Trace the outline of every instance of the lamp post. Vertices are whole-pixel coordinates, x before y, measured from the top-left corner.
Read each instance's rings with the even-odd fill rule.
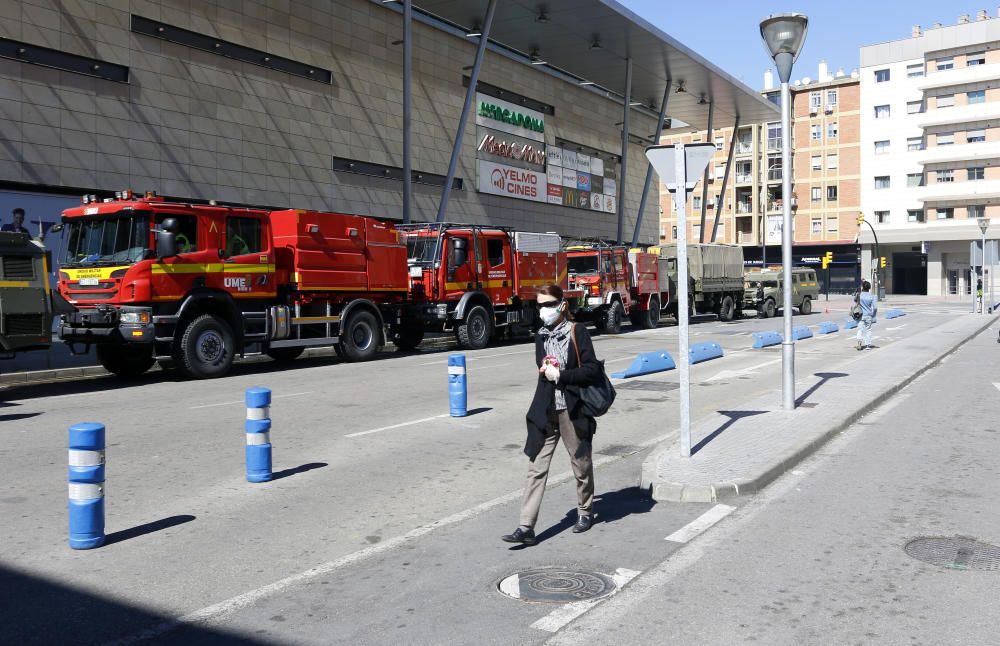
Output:
[[[783,221],[782,239],[783,295],[782,389],[782,405],[785,410],[795,410],[795,399],[794,340],[792,336],[792,255],[793,231],[791,209],[791,184],[792,162],[791,158],[790,99],[789,82],[793,65],[803,47],[808,25],[808,18],[803,14],[786,13],[771,15],[760,22],[760,32],[766,47],[776,66],[781,83],[782,167],[782,199]]]
[[[977,221],[982,234],[982,247],[980,271],[979,274],[981,279],[985,276],[986,258],[986,233],[989,226],[989,219],[985,217],[979,217]],[[987,292],[986,287],[985,280],[983,280],[983,298],[980,304],[980,310],[982,314],[987,314],[987,310],[985,302],[985,296]],[[992,274],[989,279],[991,283],[993,279]]]

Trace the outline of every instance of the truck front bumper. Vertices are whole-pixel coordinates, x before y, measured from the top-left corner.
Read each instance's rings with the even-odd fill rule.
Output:
[[[152,343],[155,337],[151,308],[126,306],[121,308],[103,307],[84,309],[62,315],[59,336],[64,342],[93,344],[94,343]]]

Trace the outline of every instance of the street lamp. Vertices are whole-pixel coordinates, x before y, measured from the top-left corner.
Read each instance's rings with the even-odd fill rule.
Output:
[[[980,270],[979,274],[981,279],[984,278],[986,262],[986,233],[989,226],[989,218],[983,217],[978,217],[977,221],[982,234],[982,249]],[[987,314],[987,309],[984,302],[980,302],[980,310],[982,314]],[[983,281],[983,300],[985,300],[986,288],[985,281]],[[989,279],[992,283],[993,278],[992,274]]]
[[[783,293],[782,392],[782,402],[784,410],[795,410],[794,340],[792,336],[792,256],[793,230],[791,210],[791,183],[792,163],[791,156],[790,97],[789,82],[793,65],[799,54],[805,39],[809,19],[801,13],[772,14],[760,23],[760,33],[767,49],[776,65],[781,84],[782,178],[782,204],[783,216],[782,239]]]

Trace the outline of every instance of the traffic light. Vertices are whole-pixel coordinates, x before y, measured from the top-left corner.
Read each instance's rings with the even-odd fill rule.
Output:
[[[833,257],[832,251],[827,251],[821,260],[822,262],[822,269],[827,269],[830,264],[832,263]]]
[[[859,213],[858,216],[858,224],[860,225],[864,224],[864,215],[861,213]]]
[[[881,258],[880,256],[880,268],[885,268],[887,264],[887,260],[886,257],[882,256]]]

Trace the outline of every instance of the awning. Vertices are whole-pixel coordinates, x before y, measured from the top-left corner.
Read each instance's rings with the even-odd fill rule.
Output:
[[[779,109],[756,92],[614,0],[546,0],[542,3],[526,0],[499,0],[490,36],[490,42],[527,58],[534,53],[548,65],[582,81],[591,82],[622,97],[625,89],[625,57],[631,57],[633,66],[632,101],[640,103],[653,113],[657,113],[668,78],[672,85],[667,117],[681,120],[700,130],[707,127],[709,102],[714,102],[715,127],[731,124],[738,114],[742,124],[779,119]],[[440,20],[462,30],[470,30],[482,23],[489,0],[414,0],[414,13]],[[769,62],[762,46],[758,54],[763,65]],[[677,92],[677,87],[682,81],[684,92]],[[754,32],[757,26],[748,24],[747,29]],[[387,6],[379,0],[372,1]]]

